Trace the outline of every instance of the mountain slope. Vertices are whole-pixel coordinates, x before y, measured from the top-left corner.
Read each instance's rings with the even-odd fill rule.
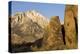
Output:
[[[38,39],[42,38],[45,32],[44,29],[46,25],[47,27],[48,21],[44,16],[43,16],[35,11],[32,10],[32,11],[23,12],[17,13],[11,18],[12,23],[11,21],[11,27],[12,39],[12,43],[15,43],[13,44],[17,43],[18,44],[19,43],[20,44],[24,42],[34,42]],[[17,40],[22,40],[20,41]],[[14,35],[15,34],[17,35]]]

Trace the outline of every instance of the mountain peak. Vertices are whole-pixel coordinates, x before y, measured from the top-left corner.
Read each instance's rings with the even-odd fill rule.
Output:
[[[32,10],[25,12],[26,16],[31,19],[32,19],[33,22],[37,22],[43,29],[44,27],[44,26],[48,24],[49,21],[48,18],[39,13],[39,12],[35,10]]]
[[[48,21],[46,17],[45,17],[41,14],[36,11],[32,10],[25,12],[19,12],[14,15],[11,19],[12,20],[11,25],[12,32],[11,30],[13,38],[12,41],[15,45],[15,43],[20,43],[24,42],[24,41],[28,43],[29,42],[34,42],[39,39],[43,38],[43,36],[45,32],[44,29],[46,25],[47,27]],[[23,39],[23,40],[19,42],[18,40],[17,42],[17,39],[19,40],[20,38]],[[14,38],[18,38],[16,39]],[[16,34],[16,35],[15,36],[15,34]]]
[[[48,18],[42,15],[42,14],[35,10],[30,10],[26,12],[17,12],[12,18],[16,19],[14,21],[18,22],[19,20],[23,22],[24,20],[24,19],[28,18],[26,19],[30,19],[34,22],[35,22],[43,28],[49,23],[49,22]]]

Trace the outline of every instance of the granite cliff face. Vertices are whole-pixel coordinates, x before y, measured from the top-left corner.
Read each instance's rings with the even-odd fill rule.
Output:
[[[12,36],[11,34],[12,39],[11,39],[13,44],[20,44],[24,42],[28,43],[29,42],[34,42],[39,39],[43,37],[44,33],[45,33],[44,28],[48,23],[48,20],[46,18],[35,11],[29,11],[27,12],[23,13],[25,12],[21,13],[16,13],[12,18],[11,26],[11,30]]]
[[[78,37],[77,39],[78,29],[78,24],[77,20],[78,6],[77,5],[73,5],[69,6],[71,5],[66,5],[65,12],[64,23],[65,35],[66,47],[70,49],[73,48],[71,49],[76,48],[77,48],[77,43]]]
[[[15,14],[12,18],[15,18],[15,25],[16,23],[18,19],[18,18],[23,21],[25,20],[22,18],[28,18],[32,20],[34,22],[35,22],[43,28],[47,25],[49,21],[46,17],[34,10],[29,10],[31,11],[23,12],[19,12]],[[22,23],[21,21],[20,23]],[[16,18],[17,18],[17,19],[16,20]]]
[[[39,26],[40,25],[42,28],[46,28],[45,27],[49,22],[49,21],[46,17],[34,10],[30,10],[32,11],[27,11],[26,13],[27,17],[33,20],[33,22],[37,22]]]

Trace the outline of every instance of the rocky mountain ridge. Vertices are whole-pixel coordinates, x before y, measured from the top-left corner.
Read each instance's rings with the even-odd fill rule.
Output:
[[[13,35],[12,35],[12,43],[20,43],[15,40],[18,40],[20,38],[22,42],[33,42],[38,39],[42,38],[44,34],[44,32],[45,32],[44,29],[43,29],[45,26],[47,26],[48,23],[48,20],[43,16],[35,11],[28,11],[28,12],[25,12],[25,13],[23,12],[23,13],[18,13],[14,15],[12,18],[12,20],[11,20],[12,22],[11,22],[11,30],[12,30],[12,33]],[[17,38],[15,38],[16,37],[16,35],[18,35],[18,37]],[[17,34],[14,36],[14,34]],[[20,37],[22,37],[22,39]],[[23,40],[22,40],[23,39]],[[21,43],[21,42],[20,42]]]

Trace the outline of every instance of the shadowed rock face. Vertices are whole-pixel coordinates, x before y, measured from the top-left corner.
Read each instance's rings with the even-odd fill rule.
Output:
[[[63,39],[64,45],[66,45],[65,38],[65,33],[64,24],[61,25],[62,28],[61,29],[63,37]]]
[[[65,11],[64,26],[65,30],[65,39],[67,48],[71,48],[69,49],[73,48],[77,48],[77,12],[78,10],[77,9],[78,7],[74,5],[70,6],[71,5],[67,5]],[[75,17],[76,17],[76,18],[75,19]]]
[[[74,17],[78,19],[78,5],[73,5],[72,9],[74,16]]]
[[[40,48],[42,44],[42,39],[39,39],[34,42],[30,42],[26,43],[24,42],[21,44],[12,44],[11,47],[12,48],[11,51],[12,53],[17,52],[32,52],[33,50],[31,46],[37,46],[35,47]]]

